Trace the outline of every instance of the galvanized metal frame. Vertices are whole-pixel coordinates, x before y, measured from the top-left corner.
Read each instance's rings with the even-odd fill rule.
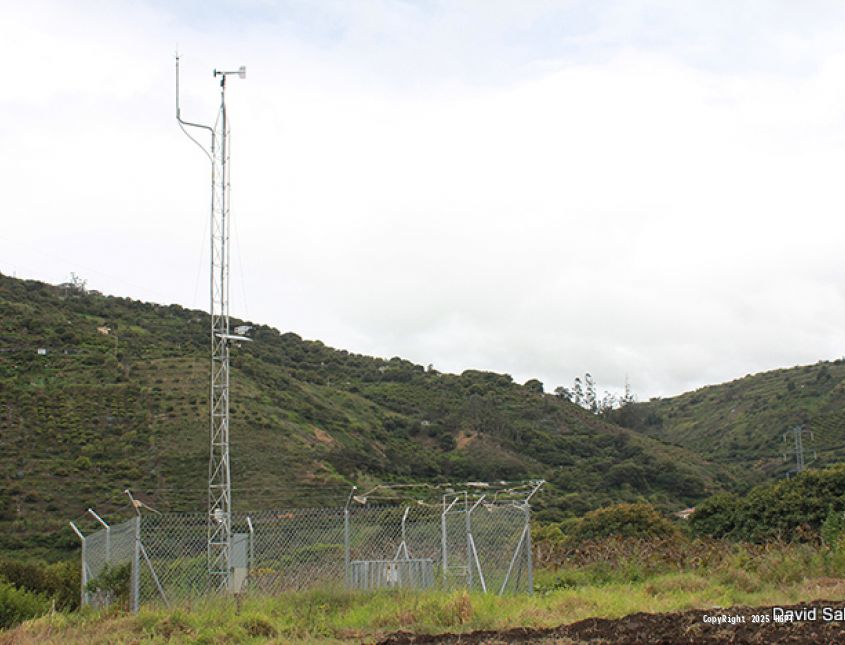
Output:
[[[80,596],[80,603],[84,606],[87,602],[88,569],[86,547],[86,539],[84,535],[72,520],[69,524],[74,533],[77,535],[81,542],[81,573]]]
[[[456,495],[442,495],[442,502],[441,525],[441,565],[443,584],[444,588],[448,587],[449,565],[448,534],[447,516],[452,510],[461,500],[461,494]],[[467,502],[467,494],[465,490],[462,494],[466,508]],[[452,498],[451,502],[447,505],[447,498]]]
[[[472,532],[472,525],[471,520],[473,511],[482,503],[486,496],[483,494],[467,512],[467,538],[468,548],[471,552],[472,558],[468,560],[468,565],[470,570],[469,577],[469,585],[472,585],[471,567],[474,562],[478,573],[479,579],[483,592],[487,593],[487,587],[486,583],[479,559],[477,550]]]
[[[105,520],[91,508],[88,508],[88,513],[92,515],[101,525],[105,527],[106,534],[105,541],[106,546],[105,553],[106,562],[110,564],[111,560],[111,528],[109,524],[105,522]]]
[[[229,302],[229,247],[230,227],[229,178],[230,162],[228,141],[230,132],[226,107],[226,78],[232,74],[245,78],[245,67],[233,72],[214,70],[214,77],[220,77],[220,103],[214,127],[182,120],[179,102],[179,58],[177,54],[176,61],[176,119],[185,134],[205,152],[211,162],[210,283],[210,320],[211,366],[209,406],[210,418],[210,435],[208,481],[207,565],[209,577],[209,587],[221,591],[230,590],[232,573],[231,553],[232,529],[231,471],[230,460],[230,376],[229,347],[234,336],[230,333]],[[206,130],[210,135],[210,151],[187,132],[186,126]]]
[[[140,607],[140,556],[141,534],[141,517],[139,513],[134,519],[135,525],[135,536],[134,545],[131,563],[130,578],[130,611],[137,613]]]
[[[401,521],[401,541],[397,549],[393,560],[397,561],[400,559],[400,555],[404,552],[404,560],[410,560],[411,556],[407,545],[406,524],[410,508],[411,507],[406,506]]]

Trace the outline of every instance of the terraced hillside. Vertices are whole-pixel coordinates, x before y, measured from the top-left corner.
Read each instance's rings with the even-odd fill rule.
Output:
[[[783,441],[783,433],[800,423],[813,433],[814,440],[805,442],[808,462],[814,450],[818,453],[814,466],[831,465],[845,460],[845,358],[834,361],[771,371],[748,376],[723,384],[710,386],[675,397],[640,403],[612,415],[615,421],[652,437],[683,447],[721,464],[739,466],[747,482],[752,483],[785,475],[795,464],[794,456],[783,460],[783,452],[792,449],[793,443]]]
[[[572,404],[543,393],[537,382],[519,386],[507,375],[468,370],[460,375],[442,374],[397,358],[386,360],[353,354],[256,324],[254,340],[233,351],[232,458],[235,506],[244,509],[338,500],[351,483],[545,478],[551,483],[540,501],[540,516],[557,520],[607,503],[645,499],[669,509],[684,505],[732,484],[732,474],[683,450],[603,421]],[[157,509],[203,508],[207,467],[207,315],[177,306],[161,306],[0,276],[0,551],[23,549],[53,557],[78,545],[65,524],[92,505],[114,517],[128,509],[122,491],[129,486]]]

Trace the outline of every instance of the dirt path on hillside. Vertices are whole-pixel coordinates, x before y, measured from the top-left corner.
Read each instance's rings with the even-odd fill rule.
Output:
[[[577,643],[604,644],[633,643],[669,645],[684,644],[721,645],[727,643],[767,644],[772,643],[804,644],[845,643],[845,601],[820,601],[780,607],[740,607],[659,614],[636,613],[620,619],[588,619],[554,628],[542,629],[513,629],[505,631],[480,631],[463,634],[416,635],[405,633],[395,633],[380,641],[379,645],[454,644],[493,645],[509,643],[535,643],[567,645]],[[795,620],[774,621],[780,610],[791,611]],[[830,614],[824,613],[826,607]]]

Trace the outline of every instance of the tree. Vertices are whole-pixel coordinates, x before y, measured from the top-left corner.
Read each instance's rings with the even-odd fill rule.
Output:
[[[555,396],[556,396],[567,401],[572,401],[573,397],[573,393],[567,388],[562,386],[558,386],[554,391]]]
[[[631,388],[629,380],[627,373],[625,379],[624,391],[623,395],[620,401],[620,406],[623,407],[632,404],[636,402],[636,398]]]
[[[572,401],[578,405],[583,407],[584,401],[584,395],[581,381],[580,377],[576,377],[574,381],[572,392]]]
[[[616,485],[628,484],[635,489],[639,490],[643,490],[648,488],[646,471],[641,465],[632,460],[628,459],[613,466],[608,470],[607,479],[611,484]]]
[[[598,412],[603,415],[607,414],[613,410],[617,405],[618,401],[617,397],[613,394],[607,391],[605,391],[601,400],[599,404],[599,408]]]
[[[530,391],[537,394],[544,394],[544,387],[542,382],[537,379],[529,379],[524,385],[525,388]]]
[[[83,293],[86,291],[87,281],[80,276],[73,272],[71,272],[71,284],[74,290],[78,292]]]
[[[592,412],[597,414],[599,407],[596,392],[595,382],[590,373],[586,373],[584,381],[585,385],[584,406]]]

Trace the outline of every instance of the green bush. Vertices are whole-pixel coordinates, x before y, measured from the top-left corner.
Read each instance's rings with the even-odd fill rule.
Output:
[[[824,543],[831,548],[835,550],[839,549],[845,528],[845,512],[835,510],[831,507],[820,531],[821,537]]]
[[[742,501],[735,494],[717,494],[705,500],[697,506],[695,511],[689,519],[689,526],[695,534],[717,538],[722,538],[728,536],[734,531],[736,524],[736,515]]]
[[[560,544],[565,541],[566,536],[559,523],[539,524],[532,524],[532,542],[548,542],[552,544]]]
[[[110,602],[123,607],[128,607],[131,569],[129,563],[118,566],[106,566],[99,576],[88,582],[86,589],[89,593],[99,594]]]
[[[47,569],[46,565],[10,559],[2,559],[0,562],[0,578],[13,585],[18,588],[24,589],[36,593],[43,593],[51,591],[49,588],[50,582],[48,578]]]
[[[690,526],[696,534],[715,538],[726,537],[737,540],[761,543],[781,540],[802,542],[818,540],[823,526],[827,524],[828,537],[837,531],[835,514],[845,512],[845,465],[839,465],[822,470],[807,470],[790,479],[759,485],[743,497],[728,495],[716,495],[700,503],[690,519]]]
[[[50,603],[44,596],[19,589],[8,583],[0,582],[0,629],[6,629],[26,620],[39,616],[47,612],[50,607]]]
[[[80,572],[78,563],[71,561],[61,562],[48,565],[44,563],[32,562],[24,562],[8,559],[0,559],[0,580],[4,580],[18,588],[54,599],[58,610],[73,610],[79,607]]]
[[[678,534],[678,530],[671,522],[661,515],[650,504],[641,503],[637,504],[620,504],[595,510],[588,513],[574,526],[570,538],[575,541],[595,540],[615,536],[635,538],[670,537]]]

